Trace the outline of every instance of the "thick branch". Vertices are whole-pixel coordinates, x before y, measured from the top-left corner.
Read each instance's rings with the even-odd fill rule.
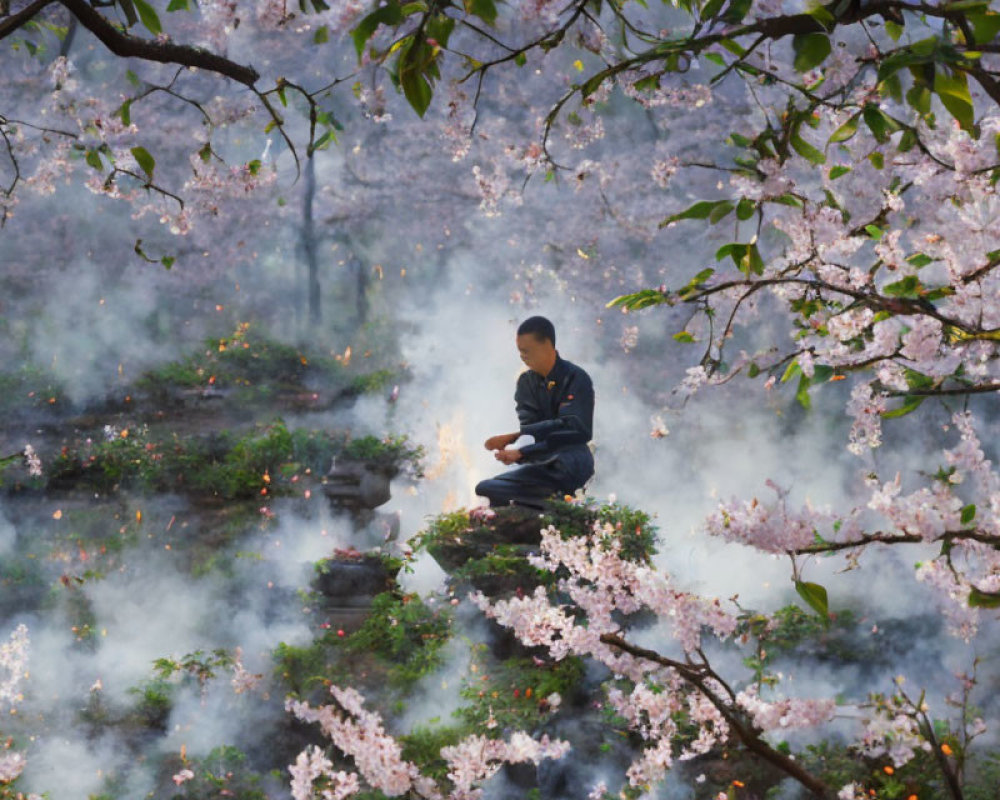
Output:
[[[919,535],[904,532],[900,534],[892,534],[880,532],[865,535],[856,540],[836,542],[823,542],[788,551],[791,555],[806,555],[828,553],[857,548],[870,544],[909,544],[927,542],[951,542],[967,540],[989,545],[996,547],[1000,544],[997,537],[974,529],[969,530],[948,531],[930,541]]]
[[[131,57],[148,61],[194,67],[229,77],[241,84],[251,88],[261,76],[252,66],[240,64],[206,50],[188,45],[180,45],[167,41],[160,41],[140,38],[124,32],[115,27],[84,0],[57,0],[63,5],[115,55],[126,58]]]
[[[0,40],[17,30],[27,22],[33,18],[44,8],[57,0],[36,0],[17,13],[4,19],[0,24]]]
[[[761,737],[760,732],[744,722],[734,708],[720,697],[706,685],[704,673],[697,668],[667,658],[654,651],[632,645],[617,635],[603,634],[600,638],[601,642],[635,656],[675,670],[687,681],[700,691],[717,709],[744,746],[749,750],[802,784],[817,797],[825,798],[831,795],[829,788],[821,781],[787,756],[771,747]]]

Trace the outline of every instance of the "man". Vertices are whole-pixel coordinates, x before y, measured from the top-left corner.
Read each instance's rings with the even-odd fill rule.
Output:
[[[535,316],[523,321],[517,331],[516,344],[522,360],[528,369],[519,376],[515,396],[516,410],[520,423],[519,431],[493,436],[486,440],[485,447],[494,452],[497,460],[518,468],[478,483],[476,493],[489,499],[491,507],[518,504],[541,508],[545,498],[555,493],[571,494],[584,485],[594,472],[593,458],[588,443],[592,437],[594,394],[591,379],[583,369],[561,358],[555,348],[556,335],[553,324],[545,317]],[[524,435],[534,437],[534,443],[515,449],[509,447]]]

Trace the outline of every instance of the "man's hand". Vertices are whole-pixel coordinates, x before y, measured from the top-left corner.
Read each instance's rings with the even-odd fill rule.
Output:
[[[495,458],[505,464],[509,465],[517,462],[522,459],[522,454],[520,450],[512,450],[502,449],[496,451]]]
[[[518,433],[511,433],[509,434],[502,434],[493,436],[487,439],[484,447],[488,450],[500,451],[517,440],[520,434]]]

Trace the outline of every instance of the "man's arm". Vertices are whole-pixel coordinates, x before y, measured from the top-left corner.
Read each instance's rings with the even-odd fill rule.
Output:
[[[520,434],[516,431],[515,433],[503,434],[492,436],[485,441],[485,448],[488,450],[502,450],[510,444],[514,442],[519,438]]]

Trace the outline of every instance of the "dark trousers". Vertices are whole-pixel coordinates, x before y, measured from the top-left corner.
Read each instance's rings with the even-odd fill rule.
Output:
[[[492,508],[514,504],[544,509],[544,500],[555,494],[562,494],[571,490],[567,488],[572,481],[563,469],[556,463],[548,464],[529,464],[515,468],[492,478],[479,482],[475,489],[476,494],[488,498]]]

